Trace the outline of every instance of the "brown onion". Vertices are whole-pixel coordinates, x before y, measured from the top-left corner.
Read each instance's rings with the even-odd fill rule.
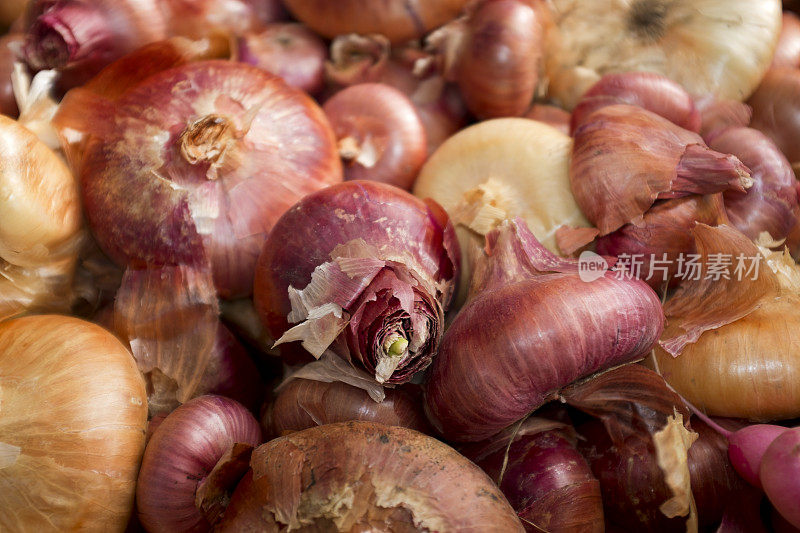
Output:
[[[287,528],[311,531],[443,531],[522,532],[523,528],[509,504],[485,473],[450,447],[430,437],[409,429],[365,422],[347,422],[313,428],[276,439],[259,447],[253,452],[250,471],[238,485],[218,530],[222,533],[246,531],[279,531]]]
[[[423,201],[396,187],[369,181],[352,181],[336,185],[307,196],[287,212],[276,224],[264,246],[258,265],[254,289],[255,304],[262,320],[281,345],[283,355],[291,360],[320,358],[329,348],[344,359],[362,367],[378,381],[397,384],[409,381],[415,373],[427,367],[437,350],[444,325],[444,312],[450,303],[459,275],[459,250],[453,226],[444,210],[432,200]],[[285,344],[300,340],[307,354],[296,344]]]
[[[323,109],[338,140],[339,153],[344,161],[344,173],[347,180],[368,180],[386,183],[409,190],[427,156],[427,147],[425,130],[412,102],[401,92],[385,84],[368,83],[351,86],[337,93],[324,103]]]
[[[285,6],[296,18],[324,37],[331,38],[346,34],[380,34],[386,36],[392,43],[401,43],[421,37],[429,31],[456,17],[463,7],[467,4],[467,0],[427,0],[423,2],[402,0],[388,0],[378,3],[367,0],[341,0],[335,3],[324,0],[284,0]]]
[[[0,528],[4,531],[123,531],[131,513],[139,463],[144,449],[147,408],[145,385],[129,352],[112,334],[98,326],[75,318],[53,316],[29,316],[0,323],[0,394],[2,398],[0,422]]]
[[[120,265],[139,261],[159,265],[210,265],[216,287],[222,297],[246,295],[252,290],[253,273],[258,254],[267,234],[282,213],[303,195],[341,180],[341,167],[329,125],[320,108],[304,93],[285,84],[282,79],[251,66],[237,63],[208,61],[192,63],[153,75],[109,105],[114,112],[95,127],[97,132],[82,166],[83,197],[90,226],[103,250]],[[69,121],[63,120],[63,129],[69,130]]]
[[[238,443],[254,447],[261,443],[261,435],[258,423],[247,409],[237,402],[220,396],[201,396],[188,402],[171,413],[159,424],[147,446],[138,479],[136,499],[139,518],[148,532],[210,531],[215,515],[221,510],[202,508],[203,486],[215,480],[211,475],[220,460],[225,458]],[[238,479],[227,487],[232,489]]]
[[[656,294],[641,281],[598,269],[596,279],[583,281],[578,272],[577,261],[558,258],[544,248],[519,219],[512,223],[505,223],[487,236],[486,256],[473,276],[473,299],[464,306],[447,331],[426,384],[426,411],[434,426],[446,438],[458,441],[473,441],[487,438],[553,398],[561,388],[582,377],[641,357],[649,352],[663,328],[663,314]]]
[[[425,433],[430,433],[430,427],[426,420],[421,406],[422,396],[418,386],[409,384],[393,389],[387,389],[385,399],[380,402],[374,401],[365,390],[337,381],[326,383],[320,381],[305,379],[292,379],[280,389],[273,403],[270,404],[264,417],[264,425],[272,435],[280,436],[296,431],[327,424],[356,420],[381,423],[390,426],[402,426]]]
[[[267,25],[261,32],[246,34],[238,39],[238,60],[256,66],[281,77],[291,86],[296,87],[312,94],[319,92],[324,85],[324,65],[327,58],[327,48],[322,40],[302,24],[294,23],[275,23]]]
[[[768,71],[758,88],[748,101],[754,112],[750,126],[762,132],[772,139],[793,166],[797,175],[800,162],[800,144],[796,143],[800,135],[800,100],[797,96],[800,91],[800,70],[791,68],[775,68]]]
[[[19,112],[12,85],[11,78],[14,68],[14,64],[17,60],[16,53],[16,48],[21,46],[24,41],[24,35],[14,33],[0,37],[0,114],[15,118],[18,116]]]
[[[772,62],[771,67],[785,67],[800,68],[800,18],[794,13],[785,11],[783,14],[781,31]]]

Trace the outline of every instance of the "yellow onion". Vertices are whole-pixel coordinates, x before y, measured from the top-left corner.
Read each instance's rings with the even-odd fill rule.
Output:
[[[676,391],[709,415],[745,418],[764,421],[793,418],[800,416],[800,305],[800,270],[788,254],[760,249],[735,229],[725,226],[714,228],[700,224],[693,230],[702,269],[699,280],[685,280],[664,307],[669,322],[655,353],[655,366]],[[714,280],[713,265],[719,263],[713,254],[732,256],[728,279]],[[749,258],[761,258],[758,273],[734,274],[739,254],[745,258],[745,268],[751,265]]]
[[[76,181],[63,161],[30,131],[8,117],[0,116],[0,271],[0,319],[32,309],[66,312],[70,305],[69,288],[75,268],[82,226],[78,189]]]
[[[422,198],[430,197],[443,206],[453,219],[464,256],[459,301],[463,301],[470,278],[471,259],[476,250],[482,248],[485,235],[505,220],[521,217],[539,241],[551,251],[558,251],[555,234],[557,229],[563,225],[587,227],[589,223],[578,206],[570,190],[569,169],[572,141],[569,136],[542,122],[520,118],[505,118],[486,121],[470,127],[450,138],[435,152],[421,170],[414,187],[414,194]]]
[[[145,384],[130,353],[114,335],[100,327],[71,317],[44,315],[9,320],[0,325],[0,531],[123,531],[133,507],[136,478],[145,443],[147,408]]]
[[[781,27],[781,1],[776,0],[553,0],[549,2],[558,31],[551,32],[547,48],[547,69],[550,95],[569,109],[574,107],[581,95],[604,74],[615,72],[644,71],[660,73],[684,86],[694,96],[713,94],[720,97],[744,100],[755,89],[771,61]]]

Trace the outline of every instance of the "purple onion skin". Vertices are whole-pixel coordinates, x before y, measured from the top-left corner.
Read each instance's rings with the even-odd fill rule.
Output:
[[[603,509],[599,482],[592,473],[588,463],[560,430],[551,430],[518,437],[508,449],[508,462],[499,487],[522,519],[527,531],[570,532],[603,532]],[[466,454],[496,482],[500,478],[507,446],[485,456]],[[536,524],[540,529],[535,528],[528,523]]]
[[[158,426],[146,448],[137,484],[137,507],[140,520],[148,532],[211,531],[211,526],[195,505],[195,493],[200,484],[234,443],[248,444],[254,447],[261,443],[261,432],[257,421],[245,407],[231,399],[208,395],[191,400],[174,411]]]
[[[743,233],[752,239],[757,239],[761,232],[768,231],[773,239],[778,240],[786,238],[797,222],[798,199],[796,187],[797,183],[790,163],[771,139],[757,130],[744,127],[731,127],[715,135],[708,141],[711,148],[720,152],[733,154],[749,168],[751,177],[755,183],[744,193],[736,191],[726,191],[724,195],[726,210],[732,224]]]
[[[543,275],[481,294],[461,310],[445,335],[428,379],[426,389],[426,412],[437,430],[448,439],[459,441],[478,441],[489,437],[543,404],[561,388],[582,377],[641,357],[649,352],[663,330],[663,314],[657,295],[640,280],[618,280],[610,273],[592,282],[582,282],[577,273]]]
[[[276,339],[288,329],[287,315],[292,311],[288,295],[288,287],[303,288],[311,281],[311,274],[317,266],[331,261],[331,253],[336,247],[359,239],[388,253],[410,256],[424,275],[445,287],[440,308],[447,309],[459,274],[459,250],[454,228],[445,211],[432,200],[421,200],[396,187],[380,183],[355,180],[336,185],[307,196],[284,214],[274,227],[265,244],[257,266],[254,289],[255,306],[262,320]],[[351,355],[369,367],[371,353],[369,345],[386,314],[380,301],[358,303],[376,318],[361,323],[355,331],[349,325],[344,332]],[[401,383],[426,366],[435,352],[439,340],[432,335],[430,343],[416,360],[393,374],[391,383]],[[311,356],[302,349],[299,343],[281,345],[281,355],[290,362],[311,361]],[[440,331],[443,326],[443,317],[427,309]],[[424,294],[422,299],[429,301],[436,296]]]
[[[755,424],[736,431],[729,438],[728,455],[732,464],[741,477],[756,488],[763,489],[759,476],[759,471],[763,456],[770,444],[780,435],[786,431],[786,427],[766,424]]]
[[[235,400],[244,405],[253,412],[257,412],[263,397],[264,387],[258,369],[245,348],[226,326],[219,324],[213,350],[205,374],[198,387],[198,394],[212,394],[224,396]]]
[[[771,503],[784,519],[796,528],[800,528],[800,428],[788,429],[775,439],[764,452],[759,471],[759,477],[765,492]]]

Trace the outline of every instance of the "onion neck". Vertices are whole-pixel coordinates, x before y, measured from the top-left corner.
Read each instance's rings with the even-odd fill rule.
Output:
[[[29,30],[24,50],[26,60],[32,68],[38,70],[62,68],[97,53],[100,53],[114,46],[114,36],[106,16],[99,7],[79,2],[62,2],[38,17]]]
[[[221,164],[228,148],[235,135],[234,127],[229,119],[221,115],[209,114],[189,124],[179,138],[181,156],[190,164],[195,165],[202,163],[208,163],[215,166]],[[208,179],[215,179],[216,174],[210,173]]]

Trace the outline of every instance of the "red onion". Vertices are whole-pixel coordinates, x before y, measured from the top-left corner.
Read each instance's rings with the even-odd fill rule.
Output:
[[[800,90],[800,70],[792,68],[773,68],[768,71],[758,88],[748,101],[753,110],[753,117],[750,126],[757,129],[771,138],[793,166],[797,174],[797,168],[800,163],[800,144],[796,143],[800,135],[800,99],[796,98]]]
[[[786,431],[786,427],[766,424],[755,424],[739,430],[728,435],[729,446],[728,453],[731,462],[741,476],[748,482],[759,489],[763,489],[759,476],[760,467],[764,453],[771,443],[780,435]]]
[[[531,419],[525,421],[520,428],[515,428],[516,434],[510,429],[488,441],[460,450],[485,471],[498,485],[520,517],[527,531],[566,532],[570,531],[603,532],[603,508],[599,483],[592,473],[586,461],[575,447],[575,435],[571,427],[543,419]]]
[[[251,469],[237,486],[217,532],[304,530],[309,531],[494,531],[508,533],[524,531],[509,504],[487,475],[471,462],[443,443],[410,429],[365,422],[347,422],[316,427],[273,440],[254,450],[250,463]]]
[[[759,472],[759,477],[766,494],[777,511],[794,527],[800,528],[800,428],[786,430],[774,440],[764,452]]]
[[[593,111],[609,105],[626,104],[638,106],[663,117],[680,127],[695,132],[700,132],[700,115],[691,96],[684,88],[670,79],[657,73],[645,72],[625,72],[606,74],[587,91],[573,110],[571,121],[571,131],[575,131],[588,117]]]
[[[727,129],[708,140],[710,148],[720,152],[733,154],[749,169],[753,184],[746,193],[735,191],[726,191],[724,195],[726,211],[733,226],[755,241],[763,231],[768,232],[773,240],[777,241],[786,238],[797,223],[798,202],[795,176],[789,163],[771,139],[755,129],[740,127]]]
[[[570,113],[558,107],[544,104],[534,104],[523,117],[546,123],[554,127],[566,135],[570,135],[570,121],[571,117]]]
[[[730,189],[744,191],[752,184],[747,168],[735,157],[708,149],[698,134],[681,128],[664,118],[642,108],[628,105],[611,105],[594,111],[574,132],[574,143],[570,174],[572,190],[578,203],[590,221],[596,225],[602,235],[610,233],[627,223],[638,223],[656,200],[680,197],[692,194],[709,194]]]
[[[459,271],[459,248],[453,227],[443,209],[431,200],[423,201],[395,187],[374,182],[354,181],[337,185],[307,196],[286,213],[273,228],[259,260],[254,287],[255,305],[262,319],[279,343],[302,340],[305,349],[318,358],[329,348],[345,359],[361,365],[380,382],[405,383],[417,372],[428,366],[437,349],[444,324],[444,313],[452,297]],[[298,353],[298,345],[281,346],[285,356],[309,360],[308,354]],[[289,322],[297,324],[289,330]]]
[[[268,408],[264,418],[264,425],[272,435],[279,436],[320,425],[357,420],[380,423],[390,426],[400,426],[426,433],[430,432],[430,428],[425,418],[421,405],[421,392],[417,386],[408,384],[394,389],[387,389],[385,399],[380,402],[373,401],[365,390],[337,381],[326,383],[320,381],[305,379],[291,379],[278,393],[274,401]]]
[[[217,396],[203,396],[194,399],[175,410],[158,426],[146,448],[137,484],[136,500],[140,521],[149,532],[211,531],[212,522],[221,510],[213,506],[209,509],[200,506],[207,503],[201,497],[209,483],[219,481],[212,473],[221,459],[231,459],[230,450],[239,451],[235,445],[244,444],[255,448],[261,441],[260,429],[257,422],[246,408],[233,400]],[[233,488],[237,479],[233,480],[226,488]]]
[[[11,81],[15,61],[17,61],[15,48],[20,46],[24,40],[24,35],[20,34],[9,34],[4,36],[0,37],[0,114],[6,115],[12,118],[16,118],[19,112]]]
[[[84,203],[89,224],[102,249],[121,266],[134,261],[165,265],[209,265],[219,294],[225,298],[250,294],[257,255],[268,233],[283,212],[305,194],[341,180],[341,168],[332,133],[320,108],[301,91],[291,88],[275,76],[251,66],[231,62],[205,61],[185,65],[153,75],[126,93],[112,106],[114,113],[97,126],[98,137],[87,152],[81,174]]]
[[[800,68],[800,18],[795,14],[791,12],[783,12],[781,31],[772,62],[772,67],[785,67]]]
[[[351,86],[337,93],[324,104],[323,108],[337,137],[340,155],[345,162],[344,171],[346,180],[360,179],[383,182],[409,190],[427,156],[427,148],[425,130],[412,102],[401,92],[385,84],[368,83]]]
[[[261,32],[247,34],[238,39],[238,60],[256,66],[281,77],[291,86],[296,87],[312,94],[319,92],[324,85],[324,66],[327,56],[327,47],[321,39],[302,24],[294,23],[275,23],[267,25]]]
[[[450,440],[473,441],[489,437],[543,404],[569,383],[598,371],[637,359],[649,352],[661,333],[664,324],[661,306],[654,292],[641,281],[598,269],[594,281],[582,283],[576,262],[558,258],[541,246],[521,220],[511,223],[505,223],[487,236],[487,256],[475,272],[472,286],[482,288],[461,310],[446,333],[426,385],[426,410],[435,428]]]
[[[423,2],[402,0],[387,0],[377,3],[367,0],[340,0],[334,3],[327,0],[284,0],[285,6],[296,18],[324,37],[331,38],[347,34],[382,34],[394,43],[401,43],[421,37],[429,31],[456,17],[469,0],[427,0]]]
[[[748,105],[737,100],[717,99],[710,95],[697,101],[697,107],[701,114],[702,122],[700,129],[700,133],[707,143],[718,134],[731,127],[747,127],[750,123],[752,116],[752,109]]]

